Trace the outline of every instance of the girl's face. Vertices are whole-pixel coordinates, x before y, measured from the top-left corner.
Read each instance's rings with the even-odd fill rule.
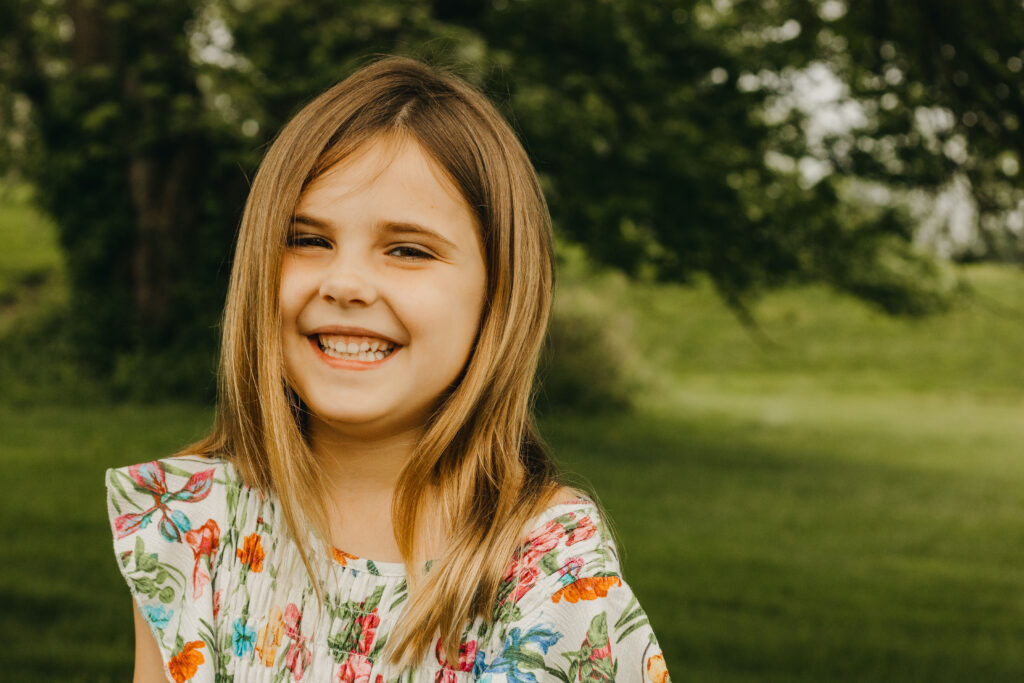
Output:
[[[356,438],[380,438],[423,427],[442,393],[454,382],[466,363],[478,331],[486,287],[484,255],[473,212],[437,164],[412,140],[376,139],[314,180],[301,196],[283,261],[280,288],[282,343],[287,381],[313,414],[314,434],[322,427]]]

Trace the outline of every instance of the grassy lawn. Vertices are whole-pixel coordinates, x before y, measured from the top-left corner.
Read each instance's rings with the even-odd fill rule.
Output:
[[[605,319],[641,391],[633,414],[547,417],[541,425],[566,469],[595,487],[615,522],[624,553],[627,578],[646,607],[677,681],[1024,681],[1024,362],[1024,273],[984,265],[957,271],[975,293],[958,297],[949,313],[921,320],[890,319],[850,300],[816,288],[787,290],[767,297],[756,309],[770,346],[756,344],[704,285],[688,289],[629,284],[616,277],[564,277],[558,305]],[[0,506],[6,561],[0,564],[4,680],[127,680],[130,671],[131,625],[127,591],[114,565],[102,491],[103,469],[164,456],[207,429],[211,411],[198,405],[6,406],[0,402],[0,453],[9,479]]]

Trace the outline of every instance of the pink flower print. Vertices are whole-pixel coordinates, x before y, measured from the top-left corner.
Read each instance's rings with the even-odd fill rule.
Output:
[[[153,496],[154,505],[141,513],[130,513],[119,516],[115,521],[115,528],[118,539],[123,538],[147,526],[157,511],[162,513],[158,529],[167,540],[178,542],[182,541],[182,533],[191,530],[191,524],[185,514],[179,510],[172,510],[167,506],[171,501],[194,502],[205,499],[211,491],[214,472],[212,468],[192,475],[180,491],[168,492],[163,466],[158,460],[152,462],[134,465],[129,468],[129,475],[134,480],[136,489],[141,492],[148,492]]]
[[[547,523],[543,528],[528,539],[523,552],[522,556],[530,561],[535,561],[555,548],[559,542],[565,535],[565,528],[557,522],[552,520]]]
[[[223,591],[219,590],[214,593],[213,600],[213,614],[215,621],[219,614],[221,607],[222,596],[222,592]]]
[[[283,619],[286,635],[292,641],[287,650],[285,662],[286,668],[292,672],[294,681],[300,681],[303,677],[305,668],[308,667],[311,657],[311,651],[306,647],[309,637],[301,635],[301,612],[294,603],[290,603],[285,609]]]
[[[521,562],[518,569],[518,573],[515,578],[515,589],[512,595],[510,596],[513,603],[517,603],[536,584],[540,573],[536,563],[531,563]]]
[[[380,620],[375,607],[371,612],[358,617],[355,621],[359,628],[359,636],[356,647],[358,652],[364,655],[368,655],[372,647]]]
[[[477,654],[477,641],[464,642],[459,645],[458,664],[454,667],[446,660],[441,639],[438,639],[435,650],[437,660],[442,667],[435,675],[435,683],[457,683],[456,671],[468,672],[473,670]]]
[[[565,537],[565,528],[556,521],[549,521],[544,527],[529,537],[517,552],[516,556],[510,564],[504,578],[505,581],[516,581],[516,590],[512,597],[513,602],[517,602],[537,581],[539,574],[537,563],[541,557],[555,548],[561,539]]]
[[[355,653],[351,653],[341,664],[337,673],[335,680],[339,683],[369,683],[372,664],[365,656]]]
[[[592,537],[596,531],[596,527],[589,516],[583,516],[577,523],[576,528],[570,533],[566,543],[567,546],[575,545],[573,544],[584,541]]]
[[[559,569],[559,581],[562,586],[566,586],[577,580],[580,571],[584,565],[584,560],[580,557],[571,557],[563,567]]]
[[[220,532],[219,528],[215,520],[210,519],[200,527],[185,533],[185,542],[193,549],[195,561],[193,576],[193,598],[198,599],[202,593],[203,586],[210,583],[210,577],[207,569],[202,566],[202,558],[207,557],[207,567],[212,567],[218,547]]]

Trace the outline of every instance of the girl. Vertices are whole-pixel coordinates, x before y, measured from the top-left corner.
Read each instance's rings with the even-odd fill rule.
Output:
[[[515,135],[487,100],[463,81],[410,60],[390,57],[362,69],[309,104],[283,129],[260,167],[244,212],[225,310],[217,418],[213,432],[180,456],[107,472],[108,500],[119,564],[136,601],[136,681],[402,681],[669,681],[664,661],[643,611],[620,576],[615,548],[595,504],[558,484],[555,468],[530,421],[529,398],[552,299],[552,253],[549,217],[534,171]]]

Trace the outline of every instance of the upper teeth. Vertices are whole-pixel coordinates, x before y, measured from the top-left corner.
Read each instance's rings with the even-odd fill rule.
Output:
[[[379,360],[383,358],[394,350],[394,344],[389,341],[368,337],[358,337],[329,335],[318,335],[318,340],[321,348],[329,355],[333,357],[363,360]]]

